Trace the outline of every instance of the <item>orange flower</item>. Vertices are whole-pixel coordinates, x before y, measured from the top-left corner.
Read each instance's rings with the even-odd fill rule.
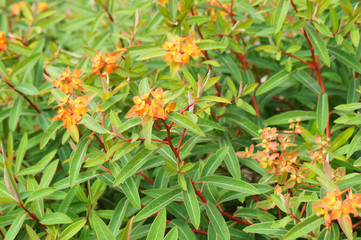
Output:
[[[230,12],[231,8],[232,7],[228,4],[222,4],[217,0],[213,0],[209,2],[208,1],[208,5],[221,8],[223,9],[223,11],[219,11],[213,8],[209,8],[208,10],[209,10],[211,16],[211,20],[212,22],[216,22],[217,18],[217,13],[218,11],[224,20],[228,13],[226,12]]]
[[[168,3],[168,0],[158,0],[159,3],[164,4]]]
[[[18,2],[11,5],[11,12],[13,15],[17,15],[21,10],[21,6],[27,4],[23,1],[19,2]]]
[[[59,108],[57,112],[58,114],[52,119],[58,119],[62,121],[63,121],[64,125],[65,128],[69,128],[74,125],[78,123],[81,119],[82,114],[83,115],[87,113],[88,107],[86,107],[88,104],[88,100],[86,96],[79,97],[74,100],[71,100],[69,95],[66,96],[66,97],[61,100],[60,101],[63,106],[55,106]]]
[[[58,89],[67,94],[72,93],[74,93],[74,89],[78,90],[83,91],[82,87],[81,86],[83,83],[81,79],[79,79],[80,75],[81,75],[81,71],[80,69],[76,69],[72,72],[71,72],[69,67],[67,67],[65,71],[59,76],[58,80],[53,80],[53,85]]]
[[[123,51],[122,49],[118,49],[118,50],[109,54],[110,53],[105,52],[104,56],[104,60],[101,54],[101,50],[96,56],[91,59],[91,62],[93,62],[92,69],[92,73],[104,77],[108,74],[114,73],[113,72],[113,70],[119,67],[116,63],[119,59],[120,58]]]
[[[164,108],[165,105],[163,101],[163,97],[164,93],[162,88],[160,86],[158,89],[142,96],[143,97],[136,96],[132,99],[136,105],[132,107],[126,115],[125,118],[132,118],[137,116],[141,116],[144,120],[147,116],[152,117],[163,119],[167,118],[169,112],[174,111],[175,107],[176,107],[176,103],[169,103],[165,109]]]
[[[177,64],[181,67],[184,64],[188,63],[190,59],[190,56],[194,57],[199,56],[201,52],[201,48],[197,46],[196,47],[196,42],[194,37],[195,36],[191,35],[190,36],[186,38],[182,37],[177,37],[171,41],[163,43],[162,47],[167,51],[163,58],[163,61],[170,62],[171,62],[172,65]],[[185,45],[183,42],[186,40],[186,41]]]
[[[5,33],[2,31],[0,31],[0,54],[2,51],[6,51],[8,50],[8,46],[7,46]]]
[[[44,11],[48,9],[49,4],[44,2],[40,3],[39,3],[37,7],[37,10],[40,11]]]

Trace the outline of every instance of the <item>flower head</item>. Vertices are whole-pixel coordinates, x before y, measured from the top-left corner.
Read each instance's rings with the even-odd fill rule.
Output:
[[[62,121],[63,121],[64,125],[65,128],[69,128],[74,125],[75,125],[81,120],[81,116],[85,114],[87,114],[86,113],[88,109],[87,104],[88,106],[88,100],[86,96],[78,97],[74,100],[70,99],[69,95],[66,96],[66,97],[60,100],[60,105],[55,107],[59,107],[58,111],[57,112],[58,114],[52,119],[58,119]]]
[[[27,4],[23,1],[19,2],[17,2],[12,4],[11,7],[11,12],[13,15],[17,15],[21,10],[21,6],[24,5],[25,5]]]
[[[163,98],[163,90],[160,86],[159,88],[155,90],[141,96],[135,96],[133,99],[135,106],[132,107],[126,115],[125,118],[132,118],[137,116],[141,116],[144,120],[148,116],[163,119],[167,118],[169,112],[174,111],[175,107],[176,107],[176,103],[169,103],[166,108],[164,108],[165,104]]]
[[[104,77],[108,74],[114,73],[113,72],[113,70],[119,67],[116,63],[118,63],[117,62],[121,56],[122,51],[121,49],[111,53],[105,52],[104,57],[103,59],[101,52],[101,50],[96,56],[91,59],[91,62],[93,62],[92,69],[92,73]]]
[[[3,51],[7,51],[8,50],[8,46],[7,46],[5,33],[2,31],[0,31],[0,54],[2,50]]]
[[[201,48],[196,45],[196,43],[195,39],[193,35],[188,36],[190,37],[177,37],[175,38],[171,41],[163,43],[163,48],[167,51],[163,58],[163,61],[170,62],[171,62],[172,65],[176,64],[180,67],[184,64],[188,63],[190,59],[190,57],[194,57],[199,56],[201,52]]]
[[[71,72],[69,67],[67,67],[65,71],[60,75],[58,79],[53,81],[53,85],[58,89],[65,93],[65,94],[74,93],[74,89],[80,90],[81,91],[83,90],[81,86],[83,83],[81,79],[80,80],[81,71],[80,69],[76,69],[72,72]]]

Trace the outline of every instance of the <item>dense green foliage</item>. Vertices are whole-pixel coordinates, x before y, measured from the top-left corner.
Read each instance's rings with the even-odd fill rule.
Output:
[[[0,0],[0,239],[167,239],[354,239],[361,230],[359,214],[361,210],[361,128],[360,101],[361,47],[360,40],[361,6],[357,0],[163,0],[153,1],[139,0],[119,1],[112,0],[42,1],[30,0],[22,1]]]

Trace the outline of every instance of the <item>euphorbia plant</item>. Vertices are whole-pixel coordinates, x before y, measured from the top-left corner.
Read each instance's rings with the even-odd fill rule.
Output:
[[[0,238],[7,239],[295,239],[355,239],[360,229],[360,151],[361,131],[359,127],[361,55],[360,32],[360,6],[356,0],[328,1],[275,0],[269,1],[219,0],[205,1],[201,0],[117,1],[109,0],[60,2],[0,0],[0,105]]]

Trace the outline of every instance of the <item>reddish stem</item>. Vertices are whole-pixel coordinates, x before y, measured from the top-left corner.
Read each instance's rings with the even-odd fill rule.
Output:
[[[221,209],[218,209],[220,213],[224,216],[229,218],[236,222],[243,224],[247,226],[249,226],[253,224],[247,221],[245,221],[236,217],[225,212]]]
[[[109,174],[113,175],[112,174],[112,171],[109,169],[101,165],[102,168],[109,172]]]
[[[174,147],[172,143],[171,138],[170,131],[171,127],[166,124],[165,120],[161,119],[160,119],[163,123],[166,129],[167,133],[169,146],[170,146],[178,161],[178,164],[182,164],[180,163],[182,162],[177,151]]]
[[[179,113],[182,114],[187,111],[190,107],[194,105],[196,103],[192,103],[190,104]],[[174,123],[175,122],[171,122],[171,124],[169,126],[170,130],[171,129]]]
[[[21,203],[20,202],[20,207],[24,209],[31,218],[37,222],[46,230],[47,230],[47,227],[41,223],[39,219],[32,213]]]
[[[98,137],[96,133],[94,133],[94,135],[98,141],[101,145],[105,153],[107,153],[107,151],[105,147],[104,142]]]
[[[186,129],[185,127],[181,136],[178,144],[177,149],[178,154],[179,154],[182,141],[186,131]]]
[[[27,101],[36,111],[37,112],[40,114],[41,114],[41,112],[35,104],[33,103],[32,102],[26,95],[16,89],[15,88],[12,84],[13,83],[8,82],[3,80],[4,82],[5,83],[15,91],[17,92],[27,100]]]
[[[142,172],[139,172],[140,175],[144,177],[147,181],[153,185],[154,185],[154,181],[147,176]]]
[[[292,217],[299,222],[301,222],[301,220],[291,213],[290,212],[291,217]],[[311,233],[313,236],[313,237],[317,237],[316,236],[313,232],[312,230]]]
[[[278,50],[280,53],[281,51],[281,53],[296,59],[302,62],[303,63],[307,64],[310,68],[314,68],[314,65],[311,64],[303,60],[296,56],[280,50]]]

